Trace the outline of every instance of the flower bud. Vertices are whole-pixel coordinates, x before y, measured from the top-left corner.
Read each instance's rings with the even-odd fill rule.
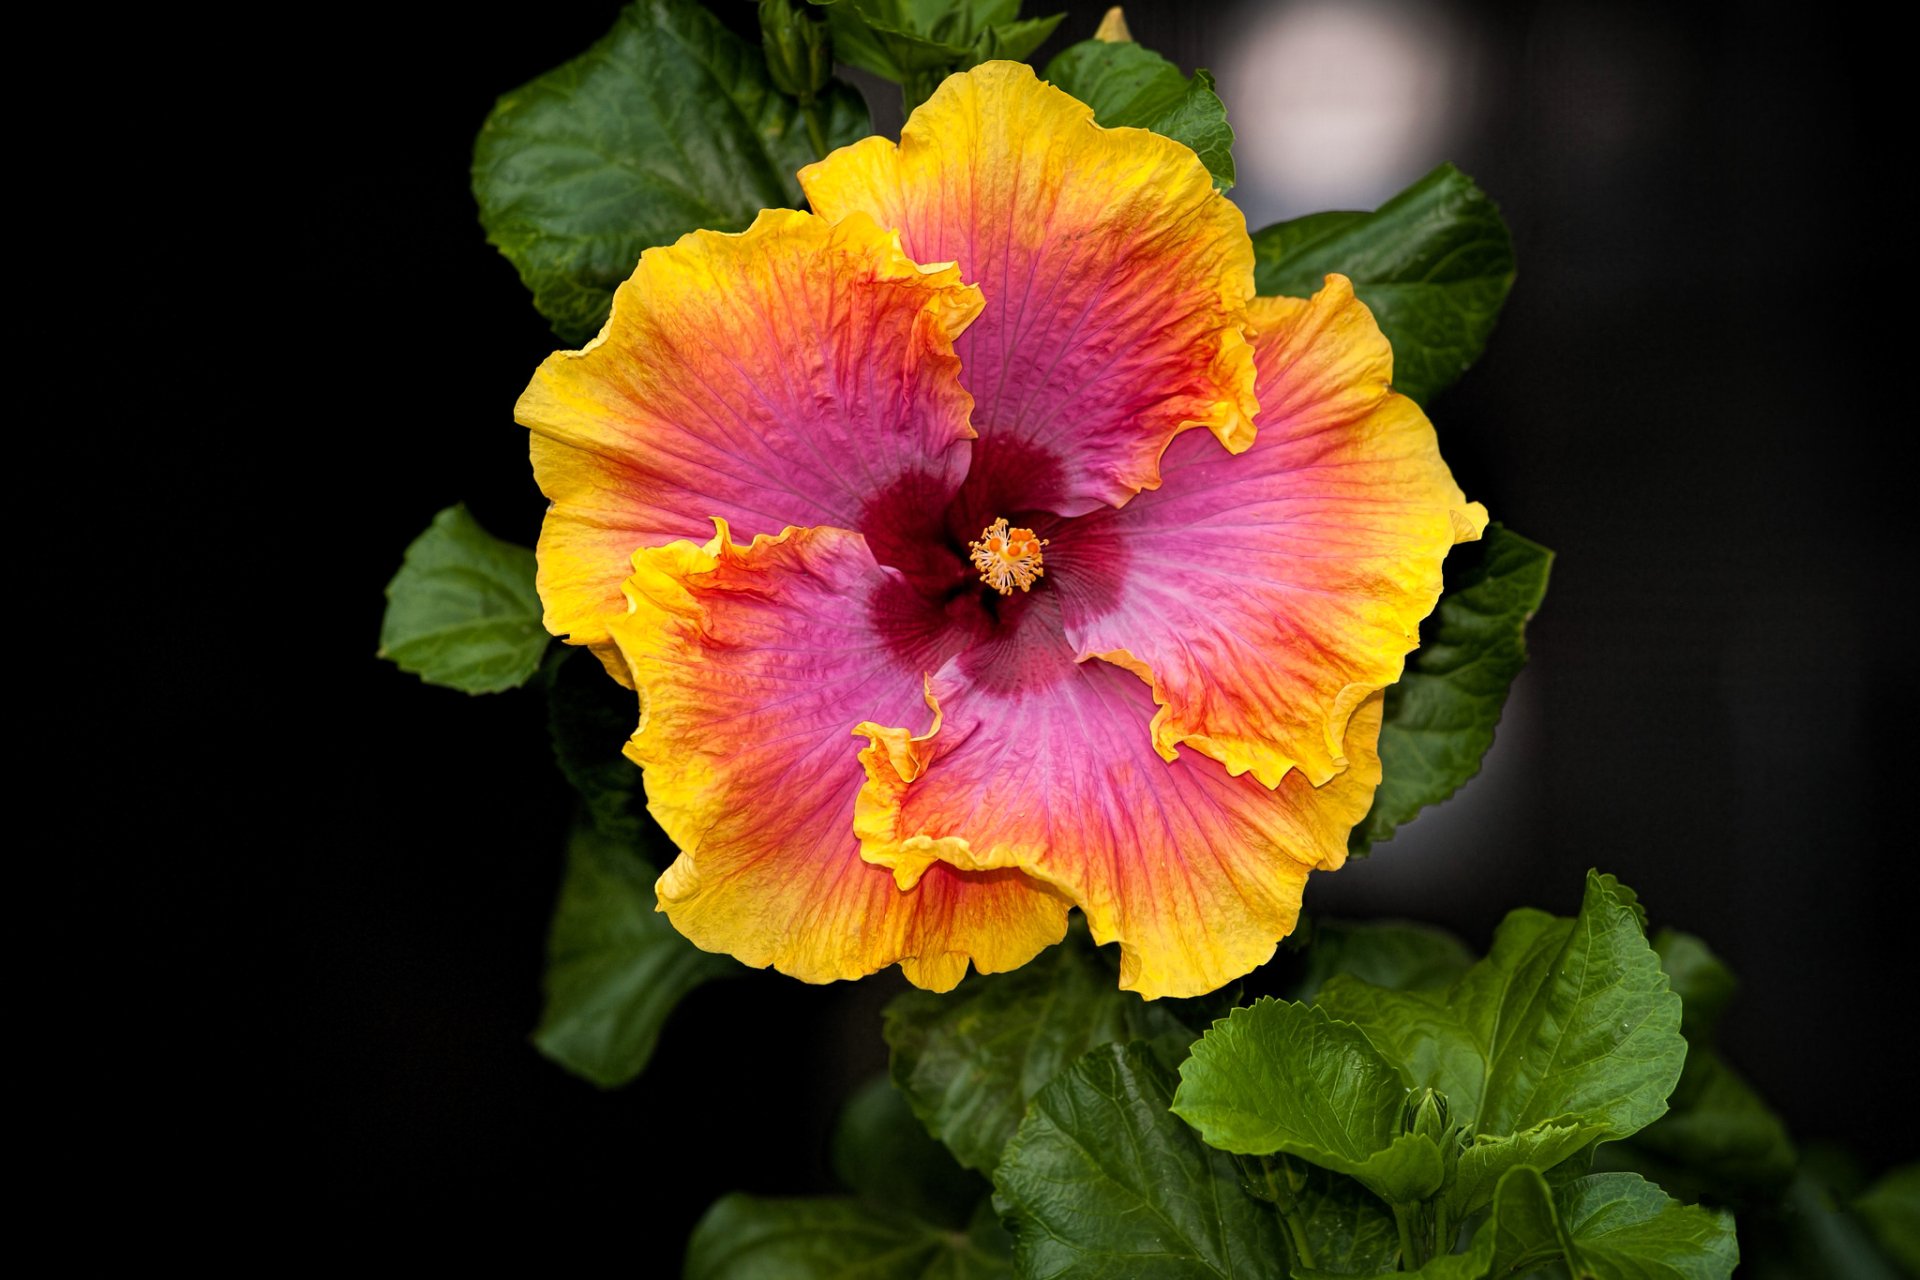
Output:
[[[812,103],[828,82],[832,69],[831,41],[827,26],[816,7],[801,0],[758,0],[764,57],[773,83],[780,91],[798,99],[803,105]]]
[[[1450,1126],[1450,1107],[1446,1094],[1431,1087],[1422,1087],[1409,1093],[1403,1106],[1402,1121],[1402,1132],[1425,1136],[1444,1150]]]

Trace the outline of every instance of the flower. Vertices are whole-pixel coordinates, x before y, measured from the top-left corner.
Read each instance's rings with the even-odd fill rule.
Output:
[[[812,212],[768,211],[740,235],[696,232],[644,255],[595,342],[545,361],[516,408],[549,509],[538,550],[548,629],[593,649],[642,702],[628,755],[644,767],[649,808],[682,852],[658,882],[659,905],[695,944],[815,982],[859,976],[897,962],[915,984],[946,990],[967,971],[1015,968],[1064,935],[1069,907],[1081,907],[1097,941],[1121,943],[1121,984],[1148,996],[1204,993],[1254,968],[1292,928],[1309,870],[1337,867],[1377,784],[1381,701],[1439,595],[1444,554],[1486,522],[1451,479],[1424,414],[1389,388],[1392,354],[1367,310],[1338,275],[1310,300],[1253,298],[1253,254],[1243,220],[1187,147],[1145,131],[1095,126],[1090,108],[1004,61],[953,76],[911,117],[899,143],[873,136],[801,171]]]

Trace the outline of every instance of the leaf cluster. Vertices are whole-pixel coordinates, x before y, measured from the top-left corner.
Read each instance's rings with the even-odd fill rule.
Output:
[[[840,1144],[842,1167],[861,1196],[834,1202],[724,1200],[695,1235],[687,1274],[723,1280],[774,1273],[727,1241],[774,1239],[776,1225],[833,1213],[837,1231],[889,1232],[900,1252],[873,1276],[973,1274],[1060,1278],[1308,1278],[1408,1274],[1457,1279],[1540,1274],[1630,1279],[1727,1277],[1740,1257],[1729,1213],[1677,1200],[1637,1172],[1593,1172],[1595,1148],[1636,1137],[1663,1117],[1688,1055],[1683,1024],[1708,1006],[1682,978],[1671,982],[1632,891],[1596,872],[1574,917],[1514,911],[1480,960],[1434,930],[1388,925],[1320,929],[1315,945],[1333,954],[1307,976],[1312,1000],[1145,1002],[1114,987],[1110,959],[1078,938],[1016,974],[971,978],[948,998],[915,993],[897,999],[886,1014],[894,1101],[863,1095],[854,1108],[913,1117],[952,1154],[944,1164],[922,1147],[911,1177],[874,1138]],[[961,1166],[991,1177],[993,1215],[952,1187]],[[781,1263],[796,1280],[846,1273],[786,1252]],[[931,1169],[944,1169],[950,1191],[935,1204],[921,1192]],[[944,1213],[946,1250],[923,1242]]]
[[[1049,61],[1044,78],[1094,109],[1096,122],[1108,128],[1139,127],[1180,142],[1191,148],[1213,177],[1216,188],[1224,192],[1234,186],[1235,172],[1231,150],[1233,134],[1210,72],[1203,69],[1188,77],[1171,61],[1131,40],[1092,39],[1074,44]]]
[[[804,165],[871,132],[870,117],[856,90],[830,80],[807,105],[776,88],[761,49],[736,37],[696,0],[634,0],[607,34],[579,57],[502,96],[480,129],[473,154],[472,183],[486,237],[513,265],[560,339],[577,347],[594,336],[607,319],[614,289],[632,273],[642,251],[699,229],[743,231],[762,209],[805,207],[795,173]]]
[[[910,112],[927,98],[946,76],[994,59],[1023,60],[1033,53],[1063,20],[1064,14],[1022,20],[1020,0],[807,0],[825,9],[836,55],[840,60],[902,86],[903,107]]]

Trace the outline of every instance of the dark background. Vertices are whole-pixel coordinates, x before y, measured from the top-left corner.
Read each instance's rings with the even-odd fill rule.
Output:
[[[1560,555],[1523,675],[1483,778],[1362,863],[1312,882],[1309,910],[1435,920],[1483,946],[1504,911],[1525,904],[1570,912],[1590,865],[1632,884],[1655,919],[1705,935],[1746,980],[1724,1034],[1732,1054],[1805,1139],[1843,1140],[1877,1167],[1917,1153],[1899,1055],[1911,1017],[1910,896],[1898,890],[1911,828],[1910,480],[1887,448],[1913,425],[1898,370],[1906,341],[1873,313],[1877,149],[1848,18],[1835,6],[1544,3],[1359,6],[1391,26],[1448,32],[1447,124],[1348,202],[1368,203],[1451,158],[1501,202],[1517,239],[1521,278],[1485,359],[1431,411],[1468,494]],[[722,1191],[806,1192],[826,1186],[825,1139],[838,1098],[885,1062],[878,1016],[898,977],[814,989],[761,973],[701,990],[676,1015],[646,1076],[610,1095],[570,1078],[529,1047],[568,810],[533,694],[473,698],[425,687],[373,658],[384,583],[435,510],[464,499],[495,534],[530,544],[543,510],[510,409],[535,365],[555,345],[508,265],[484,243],[466,182],[471,139],[495,96],[578,53],[613,21],[608,3],[530,5],[516,21],[449,8],[334,5],[275,46],[290,70],[253,105],[297,138],[293,179],[273,206],[242,211],[293,233],[247,271],[272,283],[273,310],[219,341],[273,376],[238,407],[261,446],[223,451],[216,465],[271,515],[215,500],[170,501],[171,537],[221,551],[225,569],[266,605],[229,628],[233,665],[181,663],[167,681],[204,719],[250,730],[214,762],[150,776],[189,842],[223,851],[247,900],[244,947],[204,945],[224,974],[218,1019],[183,994],[195,1033],[267,1024],[274,1058],[213,1073],[265,1082],[249,1136],[323,1185],[409,1195],[450,1187],[597,1195],[635,1210],[650,1242],[672,1245]],[[1297,5],[1129,5],[1135,37],[1187,66],[1214,66],[1230,111],[1252,91],[1227,75],[1255,19],[1306,12]],[[1251,221],[1294,213],[1250,146],[1237,150]],[[217,596],[182,584],[162,616],[179,636],[202,635]],[[1074,4],[1051,49],[1090,33],[1103,5]],[[157,910],[206,889],[173,875]],[[746,0],[713,0],[730,23],[751,29]]]

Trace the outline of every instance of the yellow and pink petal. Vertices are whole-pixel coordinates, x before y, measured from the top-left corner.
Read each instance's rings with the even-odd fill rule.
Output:
[[[1059,594],[1066,633],[1080,657],[1100,657],[1136,673],[1154,688],[1153,744],[1169,760],[1183,743],[1272,788],[1296,768],[1318,786],[1351,766],[1349,719],[1373,694],[1397,680],[1441,591],[1443,558],[1456,542],[1479,537],[1487,517],[1483,507],[1466,501],[1441,458],[1432,426],[1416,404],[1390,390],[1391,349],[1345,277],[1331,276],[1313,299],[1260,299],[1254,309],[1261,412],[1253,448],[1234,456],[1197,434],[1174,441],[1162,462],[1163,485],[1120,507],[1047,528],[1048,586]]]
[[[1352,717],[1344,750],[1350,764],[1334,780],[1316,789],[1296,772],[1273,790],[1192,752],[1170,762],[1153,750],[1147,725],[1156,710],[1148,687],[1128,671],[1104,662],[1080,662],[1061,630],[1057,598],[1039,592],[1009,599],[1007,623],[996,637],[959,655],[930,683],[927,709],[907,721],[868,722],[859,821],[863,854],[910,886],[942,871],[1015,869],[1056,888],[1084,910],[1096,941],[1121,944],[1121,985],[1147,997],[1196,995],[1212,990],[1264,963],[1296,922],[1308,872],[1342,864],[1351,827],[1366,813],[1380,776],[1376,749],[1381,697],[1370,698]]]
[[[985,972],[1015,968],[1064,935],[1068,905],[1058,892],[1014,869],[976,871],[942,866],[904,890],[887,869],[863,860],[852,822],[864,776],[854,727],[865,720],[922,713],[924,671],[940,665],[972,639],[911,587],[901,571],[878,564],[860,535],[832,528],[792,529],[736,545],[724,524],[704,547],[683,541],[637,552],[626,591],[634,607],[608,627],[641,698],[642,720],[626,751],[643,769],[649,810],[682,852],[657,883],[661,908],[694,944],[811,982],[856,978],[896,963],[918,985],[941,991],[958,983],[970,963]]]
[[[980,295],[952,265],[921,266],[902,252],[896,235],[859,216],[832,223],[810,214],[769,210],[737,236],[700,231],[643,255],[632,277],[617,289],[608,326],[583,351],[556,353],[543,363],[516,407],[516,419],[529,428],[536,480],[552,502],[540,536],[538,578],[548,629],[577,643],[606,646],[608,621],[627,611],[621,590],[633,551],[680,538],[705,538],[711,517],[725,518],[743,536],[817,524],[871,531],[900,545],[931,545],[938,514],[968,471],[971,399],[959,383],[953,341],[981,307]]]
[[[1157,483],[1157,461],[1171,438],[1189,427],[1206,427],[1231,450],[1244,449],[1253,437],[1253,365],[1242,327],[1253,290],[1253,254],[1243,219],[1188,147],[1144,130],[1100,128],[1087,106],[1038,79],[1023,63],[991,62],[949,78],[909,119],[898,143],[876,136],[837,151],[799,175],[813,209],[830,219],[862,214],[899,231],[905,252],[922,262],[951,262],[986,295],[982,315],[956,342],[979,433],[957,536],[970,540],[993,517],[1034,509],[1073,514],[1120,502]]]

